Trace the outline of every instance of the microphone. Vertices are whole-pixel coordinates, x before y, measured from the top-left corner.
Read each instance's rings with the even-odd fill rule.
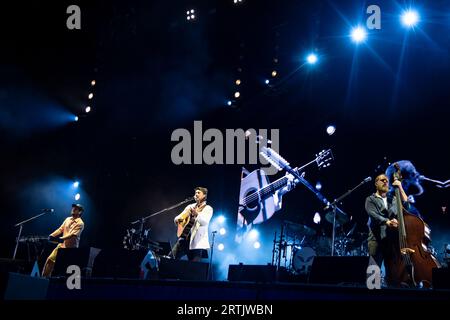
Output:
[[[212,234],[216,234],[217,232],[217,230],[211,232]]]
[[[48,212],[52,213],[56,210],[52,209],[49,209],[48,208],[40,210],[43,212]]]
[[[365,178],[362,182],[362,183],[366,183],[372,181],[372,178],[370,177]]]

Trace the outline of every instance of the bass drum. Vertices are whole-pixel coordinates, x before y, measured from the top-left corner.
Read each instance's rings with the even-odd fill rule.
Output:
[[[309,273],[312,266],[313,261],[316,256],[316,251],[310,247],[296,247],[295,250],[292,261],[292,269],[298,274],[305,275]]]

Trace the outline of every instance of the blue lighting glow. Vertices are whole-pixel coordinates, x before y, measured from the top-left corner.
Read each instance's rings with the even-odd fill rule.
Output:
[[[316,63],[317,63],[318,59],[317,55],[312,53],[313,54],[309,54],[306,59],[308,63],[312,65]]]
[[[409,28],[412,28],[417,25],[420,19],[420,17],[417,11],[413,10],[409,9],[411,10],[404,11],[401,16],[401,21],[403,25]]]
[[[351,34],[352,41],[358,44],[359,43],[361,43],[365,41],[367,37],[367,33],[366,29],[360,26],[359,26],[352,29]]]

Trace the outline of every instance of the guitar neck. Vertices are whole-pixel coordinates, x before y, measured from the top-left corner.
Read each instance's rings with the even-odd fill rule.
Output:
[[[272,195],[278,190],[287,185],[288,179],[286,176],[284,176],[262,188],[257,191],[256,193],[260,199],[264,199]],[[244,199],[244,203],[246,203],[250,200],[248,196]],[[293,170],[297,171],[297,167]],[[254,197],[254,193],[250,196]]]

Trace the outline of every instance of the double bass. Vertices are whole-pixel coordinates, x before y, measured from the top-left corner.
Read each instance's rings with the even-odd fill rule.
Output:
[[[385,262],[390,270],[389,281],[398,286],[406,285],[412,287],[420,287],[431,288],[432,284],[432,269],[440,267],[439,263],[428,249],[428,245],[431,241],[430,234],[431,230],[428,226],[421,218],[410,213],[403,207],[399,188],[395,187],[396,206],[398,218],[398,229],[391,230],[390,235],[391,240],[389,249],[390,253],[389,257]],[[399,164],[395,163],[394,165],[397,171],[394,174],[394,180],[402,180]]]

